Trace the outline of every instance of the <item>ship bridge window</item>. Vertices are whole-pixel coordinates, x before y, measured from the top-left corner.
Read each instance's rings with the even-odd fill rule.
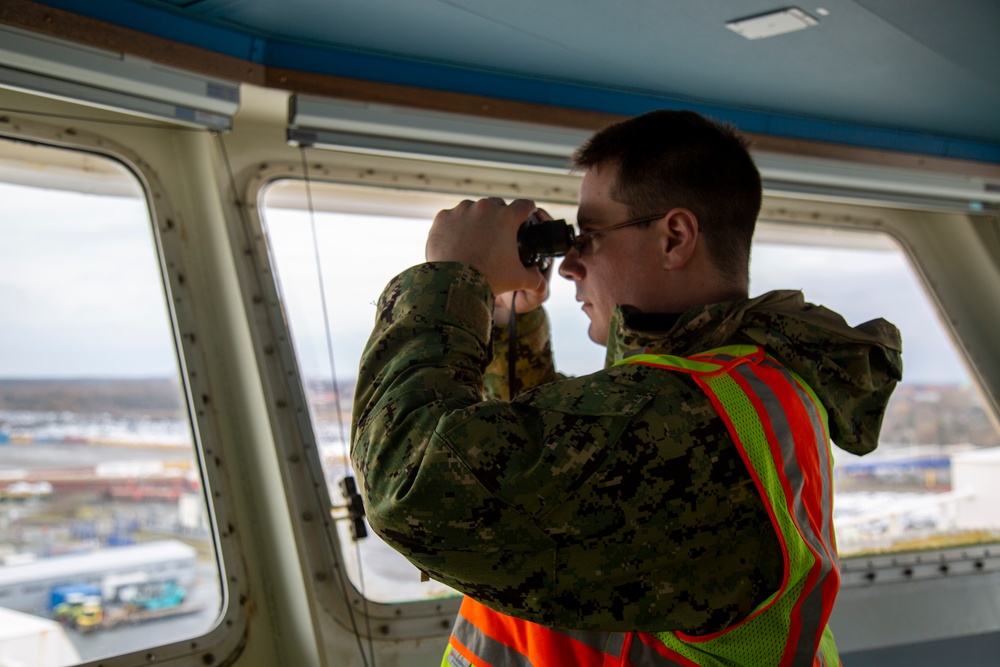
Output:
[[[263,222],[300,373],[309,404],[313,427],[332,502],[336,506],[346,504],[338,483],[350,471],[349,444],[352,402],[360,358],[374,323],[376,300],[390,279],[406,268],[423,262],[426,237],[435,212],[490,193],[442,193],[385,189],[314,182],[309,185],[315,210],[310,214],[304,182],[286,179],[272,183],[264,192]],[[356,543],[352,538],[349,521],[338,521],[338,533],[351,583],[370,600],[387,604],[456,596],[453,590],[434,581],[422,581],[421,573],[371,531]],[[557,332],[578,325],[572,285],[560,280],[553,284],[553,309],[558,313]],[[556,351],[559,358],[588,357],[596,365],[604,358],[596,347],[567,337],[567,346]],[[557,219],[571,217],[576,209],[563,202],[538,202]],[[328,339],[321,294],[325,294],[329,328]]]
[[[775,289],[801,289],[807,301],[838,311],[853,326],[881,317],[898,326],[903,342],[903,378],[890,399],[876,451],[858,457],[833,445],[835,484],[834,512],[838,546],[841,556],[920,550],[1000,542],[1000,520],[995,512],[1000,465],[1000,436],[980,395],[930,299],[901,247],[885,233],[759,222],[751,263],[751,296]]]
[[[212,629],[220,613],[222,587],[180,374],[156,245],[144,191],[135,177],[117,162],[92,154],[0,139],[0,310],[5,324],[0,328],[0,550],[0,612],[6,624],[47,623],[44,638],[51,652],[89,662],[203,635]],[[146,581],[160,586],[147,595],[125,599],[126,588]],[[184,563],[165,576],[159,572],[170,563]]]
[[[1000,438],[936,311],[901,248],[885,233],[760,221],[751,265],[751,296],[775,289],[802,289],[807,300],[840,312],[852,326],[881,316],[899,327],[904,343],[904,377],[889,405],[878,450],[862,458],[835,448],[835,520],[840,550],[846,555],[1000,540],[988,487],[977,486],[977,476],[1000,463]],[[303,181],[284,178],[265,187],[262,214],[270,254],[333,505],[345,504],[337,483],[349,470],[350,413],[359,360],[375,320],[375,303],[387,282],[402,269],[423,262],[426,235],[435,212],[492,192],[405,190],[311,182],[312,206]],[[454,592],[435,582],[421,582],[420,572],[371,533],[354,544],[347,520],[338,522],[338,535],[353,584],[375,602],[402,602],[451,596]],[[588,340],[588,319],[575,302],[573,284],[554,275],[548,309],[557,368],[568,375],[584,375],[604,365],[604,349]],[[573,202],[537,200],[556,217],[575,219]]]

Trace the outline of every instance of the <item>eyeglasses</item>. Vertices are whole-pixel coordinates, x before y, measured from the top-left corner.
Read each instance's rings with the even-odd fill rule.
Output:
[[[576,235],[571,240],[572,245],[581,255],[584,252],[594,238],[608,232],[640,224],[654,221],[664,217],[667,213],[662,213],[643,217]]]

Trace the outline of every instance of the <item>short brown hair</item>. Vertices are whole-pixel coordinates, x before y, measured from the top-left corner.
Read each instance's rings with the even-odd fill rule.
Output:
[[[747,140],[731,126],[717,123],[691,111],[657,110],[617,123],[599,131],[574,153],[573,164],[580,169],[612,165],[618,170],[612,197],[628,206],[633,216],[651,215],[679,207],[691,210],[698,219],[711,258],[725,277],[746,280],[748,273],[751,241],[760,207],[762,186],[759,173],[749,153]]]

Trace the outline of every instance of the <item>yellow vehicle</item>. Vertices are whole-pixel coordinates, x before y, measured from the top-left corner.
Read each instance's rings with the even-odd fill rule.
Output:
[[[82,632],[86,632],[100,627],[104,617],[103,605],[101,599],[96,596],[88,596],[80,605],[74,609],[75,613],[74,621],[77,629]]]
[[[100,627],[104,619],[104,611],[102,599],[99,595],[90,595],[80,592],[73,592],[66,594],[65,600],[54,607],[53,612],[56,619],[65,625],[70,626],[81,632],[88,632]]]

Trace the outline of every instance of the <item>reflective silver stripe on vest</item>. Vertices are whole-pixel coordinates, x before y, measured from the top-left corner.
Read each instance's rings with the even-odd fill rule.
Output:
[[[799,499],[805,480],[796,459],[792,430],[779,400],[770,387],[756,376],[749,366],[741,366],[734,369],[748,384],[753,392],[762,402],[782,451],[782,469],[792,488],[795,500],[792,504],[793,517],[804,540],[819,556],[821,569],[814,586],[800,602],[799,609],[802,631],[796,641],[794,665],[810,666],[814,663],[817,634],[823,631],[823,608],[822,587],[834,564],[830,558],[830,551],[821,536],[813,532],[804,503]],[[811,419],[817,445],[822,451],[826,449],[823,432],[817,415],[815,419]],[[823,524],[827,523],[831,511],[829,494],[823,494],[821,510],[823,514]],[[813,413],[815,409],[809,396],[805,394],[799,396],[808,412]],[[789,382],[798,389],[793,378],[782,368],[778,367]],[[825,479],[831,479],[827,471],[823,471]],[[821,466],[825,457],[819,454]]]
[[[819,608],[818,613],[822,616],[823,608],[827,602],[824,598],[823,588],[831,573],[838,572],[840,567],[833,536],[832,503],[832,487],[824,487],[822,501],[821,543],[825,546],[825,551],[819,551],[822,567],[810,596]],[[814,405],[812,397],[792,379],[792,385],[807,410],[814,431],[817,435],[819,469],[823,479],[832,483],[833,477],[831,456],[827,440],[828,436],[823,429],[819,412]],[[802,632],[797,649],[802,654],[812,646],[816,639]],[[820,665],[827,665],[821,644],[816,650],[820,660]],[[821,625],[818,629],[821,640],[824,629]]]
[[[453,636],[477,656],[492,665],[529,666],[533,664],[528,658],[516,650],[487,636],[479,628],[459,614],[452,632]],[[596,650],[615,659],[620,658],[625,641],[626,633],[618,632],[584,631],[547,628],[552,631]]]
[[[527,657],[513,649],[489,637],[481,631],[473,624],[459,614],[452,632],[453,636],[479,658],[491,665],[508,667],[534,667]]]

